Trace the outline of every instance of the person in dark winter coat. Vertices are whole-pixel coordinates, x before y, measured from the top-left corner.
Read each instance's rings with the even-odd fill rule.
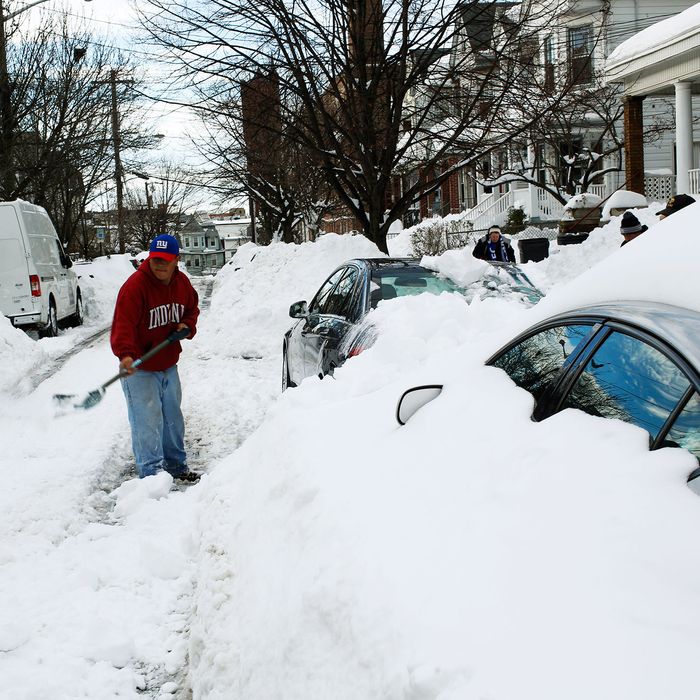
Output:
[[[473,251],[473,256],[487,261],[506,262],[516,263],[515,254],[509,240],[502,235],[501,230],[499,226],[491,226],[486,236],[479,239]]]
[[[668,199],[665,208],[655,214],[659,216],[661,220],[669,216],[691,204],[695,203],[695,199],[689,195],[681,193],[675,195]]]
[[[165,234],[156,237],[150,244],[149,256],[127,280],[121,288],[117,298],[111,332],[111,348],[120,361],[120,370],[124,375],[121,381],[127,405],[132,437],[132,445],[139,476],[143,478],[167,470],[173,477],[194,482],[200,475],[189,470],[184,445],[184,421],[181,410],[181,389],[177,366],[181,348],[179,340],[171,343],[137,369],[132,366],[135,360],[163,341],[174,331],[186,328],[190,329],[189,340],[195,335],[199,310],[197,293],[184,273],[178,270],[179,244],[174,237]]]
[[[623,215],[620,227],[620,232],[624,239],[620,246],[622,247],[648,229],[647,225],[642,225],[636,216],[630,211],[626,211]]]

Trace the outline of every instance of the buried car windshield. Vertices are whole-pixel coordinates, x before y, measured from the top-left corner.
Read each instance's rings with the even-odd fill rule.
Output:
[[[523,271],[515,264],[507,263],[489,262],[489,268],[481,279],[469,287],[468,297],[476,293],[483,297],[496,296],[502,297],[506,296],[519,295],[524,302],[535,305],[544,295],[531,281]]]
[[[375,308],[379,301],[424,293],[439,294],[443,292],[458,292],[464,294],[465,290],[450,279],[440,276],[431,270],[413,267],[415,268],[395,269],[375,272],[371,281],[371,306]]]

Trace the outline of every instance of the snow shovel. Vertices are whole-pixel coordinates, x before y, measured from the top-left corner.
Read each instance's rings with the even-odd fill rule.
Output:
[[[89,392],[85,395],[81,396],[74,394],[57,394],[53,396],[53,400],[58,407],[64,408],[69,406],[75,409],[88,409],[93,407],[99,403],[105,394],[107,387],[122,377],[128,376],[126,371],[122,370],[96,389]],[[150,359],[170,344],[183,339],[190,335],[191,329],[186,327],[182,329],[174,331],[162,342],[151,349],[140,358],[134,361],[132,365],[133,368],[138,368],[141,364]]]

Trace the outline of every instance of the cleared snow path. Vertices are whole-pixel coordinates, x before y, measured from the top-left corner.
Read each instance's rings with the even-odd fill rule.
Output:
[[[97,387],[117,370],[106,333],[102,330],[79,341],[80,351],[63,350],[69,339],[52,339],[51,370],[32,392],[13,392],[13,401],[3,401],[0,411],[4,437],[0,462],[5,484],[0,493],[0,594],[4,611],[0,619],[0,676],[5,697],[101,698],[152,698],[182,700],[192,697],[187,682],[188,630],[196,582],[199,485],[173,489],[170,475],[162,474],[142,481],[134,478],[127,415],[120,387],[113,384],[97,407],[55,418],[50,397],[55,393],[84,391]],[[180,364],[190,466],[204,473],[220,458],[231,453],[259,423],[277,387],[279,357],[253,363],[229,354],[226,343],[216,350],[195,340],[185,345]],[[213,278],[194,278],[203,308],[199,331],[206,334]],[[235,400],[240,391],[258,396],[259,411],[251,411],[251,404]],[[28,677],[27,666],[42,670]]]

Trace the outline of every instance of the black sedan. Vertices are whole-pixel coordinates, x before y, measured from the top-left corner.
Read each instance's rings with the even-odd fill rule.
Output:
[[[576,408],[595,416],[620,419],[643,428],[649,434],[650,448],[683,447],[700,459],[700,314],[691,310],[667,305],[644,302],[618,302],[604,305],[585,307],[547,319],[526,331],[492,356],[486,363],[504,370],[516,384],[531,393],[535,400],[533,420],[542,420],[566,408]],[[400,398],[396,418],[403,425],[415,411],[440,393],[440,384],[410,389]],[[700,466],[687,477],[695,492],[700,493]]]
[[[291,305],[289,315],[299,321],[285,334],[283,345],[282,388],[295,387],[304,377],[329,375],[350,356],[357,354],[372,343],[372,329],[360,325],[364,316],[381,301],[404,296],[426,293],[458,292],[469,298],[477,294],[484,296],[515,294],[532,304],[543,296],[517,266],[509,264],[492,265],[478,282],[468,288],[460,287],[449,279],[420,265],[419,261],[410,259],[381,258],[350,260],[335,270],[323,284],[310,303],[302,300]]]
[[[304,377],[328,375],[346,359],[346,354],[355,354],[356,350],[344,351],[343,340],[363,317],[382,300],[427,292],[434,293],[462,291],[456,284],[432,271],[420,266],[416,260],[383,258],[379,259],[356,259],[348,261],[335,270],[324,283],[309,304],[305,301],[297,302],[290,307],[290,316],[299,320],[284,334],[282,388],[297,386]]]

